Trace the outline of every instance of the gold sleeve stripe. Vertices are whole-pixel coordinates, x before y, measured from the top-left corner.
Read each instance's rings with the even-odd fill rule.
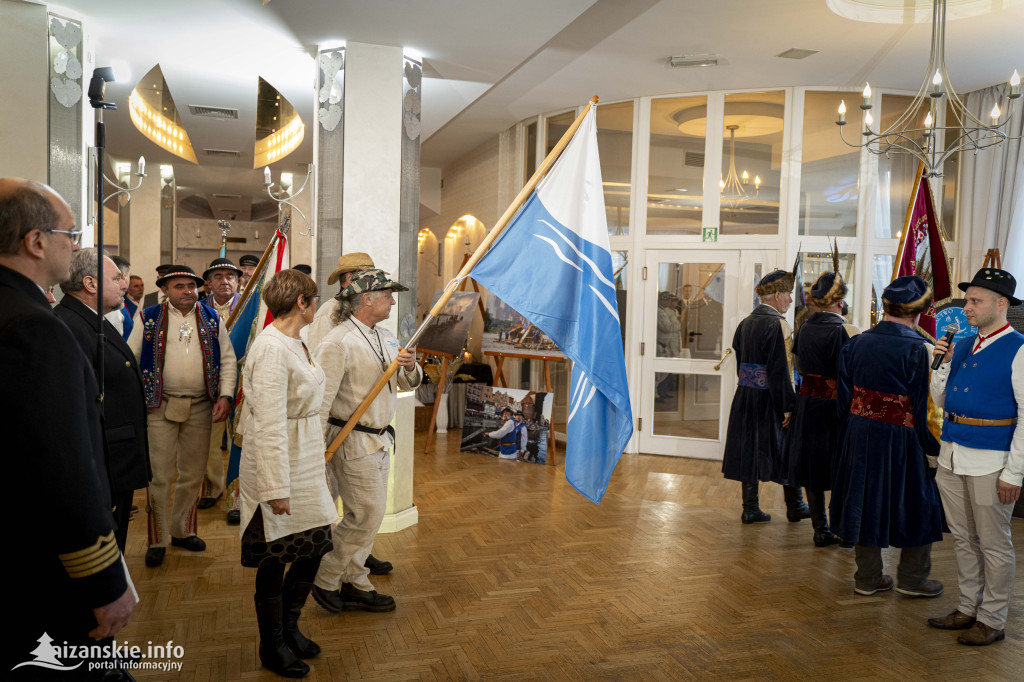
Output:
[[[64,554],[57,554],[62,562],[66,562],[98,552],[107,550],[105,546],[115,542],[114,532],[112,531],[105,536],[99,536],[94,544],[80,550]]]
[[[105,559],[111,550],[118,551],[117,545],[112,543],[107,545],[103,548],[87,557],[83,557],[70,561],[64,561],[62,562],[66,570],[70,571],[80,569],[80,568],[94,563],[98,560]]]
[[[65,566],[66,570],[70,578],[84,578],[104,570],[116,563],[120,560],[120,552],[115,544],[108,553],[102,557],[97,558],[95,562],[87,565],[82,565],[72,568]]]

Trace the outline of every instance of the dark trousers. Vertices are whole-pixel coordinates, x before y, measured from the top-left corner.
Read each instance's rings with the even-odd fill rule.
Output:
[[[124,554],[134,494],[134,490],[128,490],[130,491],[114,493],[114,502],[115,508],[113,513],[116,524],[115,537],[118,546],[122,554]]]
[[[897,573],[897,586],[906,589],[914,589],[921,586],[929,577],[931,565],[930,556],[932,544],[902,548]],[[883,567],[881,548],[867,546],[857,543],[855,547],[855,557],[857,568],[855,575],[855,586],[860,589],[874,589],[882,579]]]

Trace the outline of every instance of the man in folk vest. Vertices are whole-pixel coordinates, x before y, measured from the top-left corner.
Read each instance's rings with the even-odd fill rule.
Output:
[[[214,310],[198,302],[198,288],[204,281],[188,266],[175,265],[156,282],[167,299],[165,303],[145,308],[129,339],[129,345],[139,361],[143,377],[148,412],[148,430],[153,477],[148,493],[149,548],[146,554],[146,566],[160,566],[168,544],[192,551],[203,551],[206,545],[197,535],[197,505],[206,464],[212,423],[222,421],[228,416],[236,385],[236,359],[224,322]],[[168,510],[176,468],[178,473],[173,510]]]
[[[517,459],[518,443],[518,439],[519,435],[516,429],[516,423],[513,418],[513,413],[511,409],[506,406],[501,413],[503,424],[498,430],[486,434],[488,437],[499,441],[499,459],[508,459],[513,460]]]
[[[1013,507],[1019,497],[1024,473],[1024,416],[1024,335],[1012,329],[1007,321],[1007,307],[1022,304],[1014,295],[1017,281],[1008,271],[983,267],[970,282],[961,282],[958,287],[966,293],[965,313],[970,324],[978,328],[978,334],[951,345],[942,340],[937,341],[934,355],[943,357],[943,363],[931,376],[932,401],[945,410],[936,480],[954,541],[960,596],[958,608],[944,617],[928,619],[931,626],[948,630],[968,630],[957,638],[961,644],[981,646],[1003,640],[1010,597],[1013,591],[1015,560],[1010,527]]]
[[[212,293],[208,296],[200,302],[216,311],[222,322],[227,322],[239,299],[239,277],[243,271],[226,258],[216,258],[202,276]],[[212,424],[206,473],[198,508],[205,509],[213,507],[224,491],[226,474],[222,445],[225,441],[227,420]]]

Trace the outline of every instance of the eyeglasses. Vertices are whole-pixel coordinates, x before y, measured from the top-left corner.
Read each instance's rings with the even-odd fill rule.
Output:
[[[44,232],[60,234],[64,234],[76,245],[80,245],[82,237],[83,231],[79,230],[63,230],[51,229],[49,230],[43,230]]]

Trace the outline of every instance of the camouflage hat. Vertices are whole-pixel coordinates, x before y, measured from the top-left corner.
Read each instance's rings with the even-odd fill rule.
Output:
[[[327,281],[329,285],[339,281],[342,275],[351,272],[362,270],[373,269],[375,265],[372,259],[367,253],[361,252],[355,252],[339,256],[337,263],[337,268],[331,272]]]
[[[337,298],[352,298],[358,295],[372,291],[376,291],[390,289],[394,292],[407,291],[408,287],[390,279],[387,273],[379,269],[371,269],[357,272],[352,278],[349,284],[338,293]]]

